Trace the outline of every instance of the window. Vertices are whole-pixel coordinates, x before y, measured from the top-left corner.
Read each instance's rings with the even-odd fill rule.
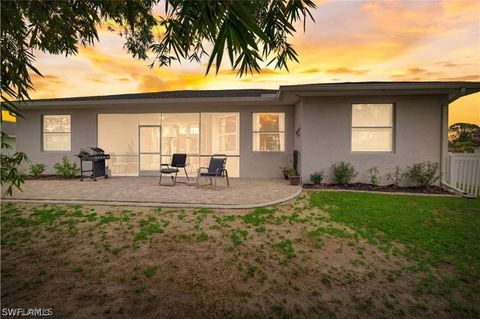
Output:
[[[162,123],[162,155],[171,155],[175,153],[185,153],[191,156],[199,155],[199,137],[200,113],[164,113]]]
[[[229,176],[235,177],[239,177],[240,171],[240,163],[239,159],[240,153],[239,129],[240,117],[240,113],[212,113],[201,113],[201,151],[200,166],[208,167],[211,154],[226,154],[228,157],[226,166]]]
[[[201,141],[202,155],[222,154],[231,155],[239,155],[239,113],[201,113]]]
[[[71,119],[70,115],[43,115],[43,151],[71,151]]]
[[[352,104],[352,152],[393,152],[393,104]]]
[[[199,166],[200,144],[200,133],[199,129],[200,123],[200,113],[162,113],[162,163],[170,163],[171,157],[174,153],[184,153],[188,154],[187,159],[187,170],[190,175],[191,176],[197,172]]]
[[[253,151],[285,151],[285,113],[253,113]]]

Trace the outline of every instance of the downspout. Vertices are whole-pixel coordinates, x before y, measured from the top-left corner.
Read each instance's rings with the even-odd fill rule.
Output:
[[[448,124],[449,104],[453,102],[466,94],[466,88],[461,88],[458,93],[449,98],[447,103],[442,103],[441,106],[442,107],[441,114],[441,160],[440,164],[441,178],[441,186],[447,190],[456,193],[461,196],[468,197],[468,194],[454,186],[449,184],[448,159]]]

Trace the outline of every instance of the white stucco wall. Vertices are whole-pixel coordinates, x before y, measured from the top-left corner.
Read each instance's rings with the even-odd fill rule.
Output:
[[[282,174],[280,167],[287,166],[294,148],[294,107],[277,105],[239,105],[231,106],[222,104],[214,106],[197,105],[193,102],[188,105],[165,106],[152,103],[137,103],[133,101],[128,104],[101,106],[84,108],[80,106],[73,108],[58,106],[46,109],[37,110],[33,108],[24,110],[25,119],[19,118],[17,122],[17,149],[27,153],[33,163],[42,163],[47,165],[47,173],[54,173],[53,165],[66,155],[73,161],[80,161],[74,155],[79,153],[82,147],[97,146],[97,113],[148,113],[171,112],[177,113],[184,112],[240,112],[240,177],[281,178]],[[286,112],[286,143],[285,152],[252,152],[252,112]],[[70,114],[72,129],[72,150],[68,152],[49,152],[42,151],[42,130],[41,123],[42,115],[48,114]]]
[[[339,161],[349,162],[354,165],[359,174],[355,180],[359,182],[369,182],[368,169],[374,166],[378,167],[383,183],[387,182],[383,176],[390,172],[397,166],[404,168],[416,162],[423,162],[428,161],[440,163],[441,129],[441,104],[447,102],[445,96],[380,96],[318,97],[304,98],[303,102],[296,105],[296,114],[302,114],[302,117],[296,120],[296,129],[301,126],[301,137],[296,139],[296,143],[300,145],[301,155],[301,176],[303,182],[308,182],[310,174],[323,169],[329,181],[331,180],[331,166]],[[351,127],[352,103],[395,103],[394,144],[394,153],[351,153]]]
[[[62,157],[66,155],[71,160],[77,162],[80,160],[74,155],[79,153],[82,147],[96,146],[96,114],[90,110],[70,109],[59,109],[57,110],[34,111],[28,110],[23,110],[24,118],[17,118],[17,150],[27,154],[32,163],[41,163],[46,165],[46,173],[54,173],[53,165],[61,161]],[[71,152],[59,151],[42,151],[42,115],[48,115],[55,114],[63,115],[67,114],[71,115]]]

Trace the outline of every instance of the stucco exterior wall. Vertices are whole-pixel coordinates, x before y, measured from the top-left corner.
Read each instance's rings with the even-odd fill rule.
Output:
[[[368,182],[368,169],[376,165],[382,177],[397,166],[404,168],[416,162],[440,162],[441,150],[441,105],[448,102],[445,95],[415,95],[377,96],[308,97],[303,98],[293,106],[277,105],[258,105],[254,104],[232,105],[225,103],[213,105],[204,105],[192,103],[187,105],[161,105],[131,101],[127,103],[98,106],[58,106],[37,110],[33,108],[24,110],[25,119],[19,118],[17,124],[17,150],[26,152],[33,163],[43,163],[47,165],[47,173],[54,173],[53,165],[66,155],[72,160],[79,162],[75,155],[84,147],[97,145],[97,114],[106,113],[211,112],[240,112],[240,177],[282,178],[280,167],[292,165],[292,153],[295,148],[300,152],[300,172],[303,182],[308,182],[310,174],[319,170],[324,170],[327,176],[331,177],[331,165],[340,161],[351,162],[359,173],[355,181]],[[395,103],[394,144],[394,153],[351,153],[351,107],[353,103]],[[252,152],[252,112],[286,112],[286,145],[285,152]],[[42,135],[41,118],[47,114],[70,114],[72,122],[72,150],[68,152],[42,152]],[[299,128],[299,135],[295,134]]]
[[[383,183],[388,183],[384,176],[398,166],[402,169],[416,162],[423,162],[428,161],[440,163],[441,151],[441,105],[447,101],[445,96],[413,96],[378,96],[318,97],[304,98],[303,102],[296,105],[296,113],[303,116],[296,121],[296,129],[301,128],[301,138],[297,138],[302,153],[300,161],[302,182],[308,182],[310,174],[316,171],[323,170],[326,174],[327,180],[331,182],[331,165],[341,161],[349,162],[354,165],[359,174],[354,181],[369,182],[368,169],[374,166],[378,167]],[[352,103],[395,103],[394,128],[394,151],[390,153],[355,153],[351,151],[351,133]]]
[[[55,172],[53,167],[55,163],[60,162],[62,157],[66,155],[69,159],[78,163],[79,159],[73,155],[80,153],[81,148],[96,145],[96,114],[90,110],[72,109],[60,109],[56,110],[35,111],[27,110],[23,110],[24,118],[18,118],[16,123],[17,127],[17,150],[27,154],[32,163],[41,163],[47,165],[45,173],[49,174]],[[43,137],[42,130],[42,115],[51,115],[49,114],[71,115],[71,151],[42,151],[42,141]]]
[[[72,160],[78,162],[78,158],[73,155],[80,153],[81,148],[97,145],[97,114],[106,113],[150,113],[171,112],[175,113],[190,112],[240,112],[240,177],[282,178],[280,167],[288,165],[294,146],[294,106],[277,106],[267,105],[263,106],[253,105],[234,105],[198,106],[193,102],[188,105],[182,105],[168,106],[149,103],[142,104],[134,101],[130,103],[97,107],[90,106],[86,108],[79,106],[73,108],[57,106],[53,108],[39,110],[29,109],[24,110],[25,119],[19,118],[17,122],[17,149],[27,153],[33,163],[42,163],[47,165],[46,173],[54,173],[53,165],[66,155]],[[286,141],[285,152],[252,152],[252,112],[286,112]],[[42,115],[50,114],[71,114],[72,133],[71,152],[62,152],[42,151],[42,129],[41,125]]]

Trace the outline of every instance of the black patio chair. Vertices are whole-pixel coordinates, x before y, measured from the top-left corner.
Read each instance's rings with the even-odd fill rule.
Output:
[[[210,178],[210,185],[213,185],[212,178],[214,181],[214,188],[216,188],[216,182],[217,178],[226,178],[227,184],[229,186],[228,172],[225,167],[226,167],[227,156],[223,154],[215,154],[210,158],[209,167],[199,167],[198,172],[196,186],[200,186],[200,181],[201,177]]]
[[[174,186],[176,185],[177,175],[181,168],[183,168],[188,181],[189,181],[188,173],[187,173],[186,169],[187,163],[186,165],[187,154],[173,154],[171,164],[161,164],[160,172],[159,185],[164,185],[166,184],[161,184],[163,174],[175,174],[175,176],[170,176],[173,182],[173,184],[169,184],[169,186]]]

